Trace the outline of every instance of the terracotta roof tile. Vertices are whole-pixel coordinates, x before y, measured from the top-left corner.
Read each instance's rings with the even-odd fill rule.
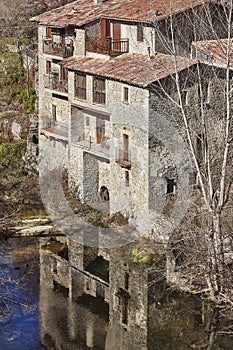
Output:
[[[136,22],[152,23],[156,20],[159,20],[170,15],[170,0],[107,0],[100,4],[94,5],[94,0],[78,0],[56,9],[46,12],[31,19],[45,25],[51,25],[64,27],[70,25],[81,26],[101,18],[118,19],[116,20]],[[173,0],[172,5],[172,9],[173,13],[181,12],[201,4],[209,0]]]
[[[192,55],[195,56],[200,59],[206,60],[212,63],[218,64],[220,66],[226,66],[227,50],[227,49],[229,45],[230,64],[233,69],[233,38],[231,38],[228,45],[228,39],[211,40],[194,42],[192,44]]]
[[[65,60],[61,64],[67,68],[72,70],[95,75],[111,79],[142,87],[145,87],[158,80],[167,77],[175,72],[174,60],[172,56],[159,53],[155,56],[149,57],[146,55],[135,53],[127,53],[109,61],[88,57],[83,57],[75,56]],[[180,70],[187,68],[196,63],[196,61],[183,57],[177,57],[177,69]]]

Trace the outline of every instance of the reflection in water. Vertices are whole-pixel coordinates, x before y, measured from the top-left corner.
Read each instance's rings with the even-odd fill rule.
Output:
[[[63,237],[55,240],[47,238],[40,239],[38,256],[37,239],[10,239],[5,246],[0,247],[0,259],[1,263],[0,282],[0,350],[39,350],[44,348],[52,350],[190,350],[233,350],[233,338],[226,333],[233,330],[232,321],[221,318],[218,312],[198,297],[182,294],[168,288],[162,279],[164,275],[162,260],[147,260],[147,264],[137,257],[136,248],[132,245],[109,252],[81,246]],[[40,259],[40,325],[39,322],[38,297],[39,293],[39,254]]]
[[[136,243],[131,244],[127,247],[115,249],[111,251],[83,246],[65,237],[57,239],[42,239],[40,243],[40,260],[41,264],[40,291],[41,332],[42,342],[47,349],[80,350],[94,349],[103,350],[186,350],[192,349],[215,350],[231,350],[233,346],[233,338],[218,334],[220,329],[227,325],[227,321],[220,319],[217,311],[212,309],[210,305],[203,302],[200,298],[179,293],[169,290],[164,280],[164,262],[159,251],[153,248],[154,257],[145,259],[135,258],[137,251]]]
[[[40,345],[38,298],[39,296],[39,261],[37,240],[32,238],[27,238],[23,239],[10,239],[5,243],[1,243],[0,248],[0,338],[0,350],[21,350],[32,349],[39,350],[44,348]]]

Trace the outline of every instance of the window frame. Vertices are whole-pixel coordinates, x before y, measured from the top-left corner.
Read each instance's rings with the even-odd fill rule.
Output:
[[[87,75],[83,73],[75,72],[74,83],[74,94],[75,98],[85,100],[87,99],[87,88],[86,90],[87,82]]]
[[[127,104],[129,104],[129,88],[127,86],[123,86],[123,102]]]
[[[93,103],[102,104],[106,104],[106,80],[105,78],[93,76],[93,86],[92,90],[93,96]]]

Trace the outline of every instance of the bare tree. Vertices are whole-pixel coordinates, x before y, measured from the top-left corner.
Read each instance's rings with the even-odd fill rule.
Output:
[[[159,22],[155,24],[156,38],[159,48],[164,52],[172,55],[175,74],[170,77],[170,84],[159,81],[153,90],[154,94],[166,101],[163,105],[168,105],[167,112],[176,125],[180,125],[180,131],[185,137],[197,176],[199,195],[198,211],[204,216],[202,230],[206,244],[205,261],[205,278],[212,296],[218,295],[224,291],[224,280],[226,271],[225,256],[224,252],[227,232],[225,232],[223,218],[230,203],[232,180],[232,110],[231,106],[232,84],[232,65],[231,56],[233,51],[232,44],[232,14],[233,2],[229,0],[224,6],[205,4],[198,8],[194,8],[177,16],[173,13],[171,0],[170,5],[170,15],[166,22]],[[179,71],[179,55],[190,55],[192,49],[192,59],[197,63],[185,71]],[[211,106],[211,93],[214,101]],[[211,44],[215,46],[212,53]],[[191,98],[191,90],[195,92]]]

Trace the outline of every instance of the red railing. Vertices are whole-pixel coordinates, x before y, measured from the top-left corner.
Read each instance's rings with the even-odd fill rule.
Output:
[[[118,40],[110,38],[107,38],[104,40],[96,38],[88,38],[87,36],[86,41],[86,50],[90,52],[100,53],[103,54],[107,54],[111,56],[116,56],[121,54],[126,53],[129,51],[129,39],[122,39]]]

